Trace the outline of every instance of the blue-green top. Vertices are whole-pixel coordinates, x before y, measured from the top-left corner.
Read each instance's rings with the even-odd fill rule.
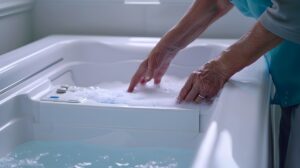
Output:
[[[296,18],[300,15],[300,0],[287,0],[284,2],[277,0],[230,0],[244,15],[258,19],[265,28],[275,34],[285,39],[280,45],[265,54],[269,65],[269,70],[276,88],[276,93],[272,103],[278,104],[284,107],[300,104],[300,19]]]

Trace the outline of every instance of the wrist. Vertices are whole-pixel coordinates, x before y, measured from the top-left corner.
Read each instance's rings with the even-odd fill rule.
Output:
[[[230,77],[234,75],[237,71],[229,64],[227,63],[229,62],[225,62],[221,59],[217,59],[210,62],[212,65],[213,63],[216,68],[217,73],[226,81],[230,79]]]
[[[162,56],[169,58],[167,59],[173,59],[180,50],[180,48],[174,45],[160,41],[154,48],[152,51],[152,53],[156,53],[154,54]]]

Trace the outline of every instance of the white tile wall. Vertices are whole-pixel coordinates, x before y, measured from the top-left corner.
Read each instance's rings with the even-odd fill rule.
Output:
[[[162,1],[161,5],[124,5],[123,0],[37,0],[34,13],[35,19],[34,27],[35,33],[35,37],[38,38],[53,34],[85,34],[129,36],[161,36],[178,21],[188,8],[190,6],[191,0],[176,0],[171,1],[167,0],[160,0]],[[204,37],[215,38],[237,38],[244,33],[253,25],[254,21],[241,15],[236,9],[235,9],[226,16],[211,26],[203,35]]]

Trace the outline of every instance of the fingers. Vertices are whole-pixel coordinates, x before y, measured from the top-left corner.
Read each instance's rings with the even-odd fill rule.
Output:
[[[193,101],[197,103],[199,103],[203,101],[203,100],[208,101],[215,97],[223,86],[226,81],[216,72],[211,69],[207,68],[207,69],[197,71],[192,74],[182,89],[179,95],[178,99],[178,103],[180,103],[183,101],[187,102],[191,102]]]
[[[145,83],[149,82],[153,77],[153,70],[149,68],[147,72],[146,71],[145,79]]]
[[[159,84],[161,80],[162,77],[166,71],[168,67],[168,64],[165,65],[158,69],[156,68],[157,64],[157,62],[154,57],[151,59],[146,59],[139,67],[137,71],[132,78],[128,89],[127,91],[129,92],[133,92],[134,89],[138,83],[145,84],[151,80],[154,76],[155,73],[155,81],[154,79],[155,84]]]
[[[156,65],[156,61],[155,58],[150,59],[148,61],[147,70],[145,76],[145,83],[149,82],[153,77]]]
[[[147,59],[143,61],[136,72],[132,78],[129,86],[127,91],[129,92],[133,92],[134,89],[138,83],[145,84],[150,81],[153,77],[154,75],[154,71],[160,72],[156,75],[159,76],[155,78],[155,84],[159,84],[161,80],[162,77],[166,71],[168,67],[168,65],[161,67],[164,69],[161,69],[155,70],[156,64],[156,60],[154,59]]]
[[[182,89],[181,90],[177,100],[178,103],[185,102],[189,103],[190,102],[200,103],[208,98],[206,94],[207,90],[202,86],[206,85],[205,79],[204,81],[202,78],[203,72],[201,71],[194,71],[189,78]]]
[[[184,86],[181,90],[177,99],[177,102],[180,103],[183,101],[188,94],[192,88],[193,85],[194,75],[191,75],[187,81],[186,82]]]
[[[204,97],[199,94],[198,94],[196,98],[195,97],[194,102],[199,104],[200,103],[204,100],[205,100],[205,97]]]
[[[143,75],[144,74],[142,74],[138,72],[136,72],[134,76],[132,78],[129,86],[127,91],[129,92],[133,92],[133,91],[136,86],[140,81],[140,80]]]
[[[192,87],[188,92],[184,98],[183,97],[181,101],[183,101],[187,103],[193,102],[197,103],[201,103],[202,101],[207,99],[207,97],[206,96],[202,96],[200,93],[199,86],[201,86],[197,83],[193,83],[195,84],[192,84]]]
[[[184,99],[185,102],[189,102],[194,101],[195,98],[198,97],[199,93],[199,91],[195,85],[194,85],[187,95]]]
[[[160,83],[163,76],[166,72],[169,66],[169,64],[165,64],[163,65],[158,69],[154,72],[154,77],[153,75],[154,81],[155,84],[159,84]]]
[[[146,83],[144,77],[146,72],[147,66],[147,62],[144,61],[139,67],[138,69],[132,78],[129,86],[127,91],[129,92],[133,92],[134,89],[139,82],[144,83],[142,82]]]

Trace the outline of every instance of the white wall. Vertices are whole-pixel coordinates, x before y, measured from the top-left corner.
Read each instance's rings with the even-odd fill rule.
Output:
[[[37,0],[34,12],[34,23],[35,37],[38,38],[53,34],[81,34],[110,35],[133,36],[160,36],[175,24],[178,20],[185,12],[191,4],[191,0],[161,0],[163,4],[157,5],[124,5],[124,0]],[[209,30],[204,33],[203,37],[220,38],[237,38],[251,27],[254,21],[241,15],[235,8],[225,17],[210,27]]]
[[[0,37],[1,41],[0,46],[0,55],[14,49],[26,44],[32,40],[32,17],[31,10],[33,6],[33,0],[0,0]]]
[[[192,0],[162,0],[162,5],[124,5],[124,0],[36,0],[33,15],[31,11],[35,0],[0,0],[0,55],[14,49],[26,44],[32,41],[32,39],[36,39],[53,34],[81,34],[104,35],[137,36],[160,36],[173,26],[189,7]],[[213,25],[204,33],[203,37],[218,38],[236,38],[245,32],[250,28],[254,21],[243,16],[235,9],[225,17]]]

